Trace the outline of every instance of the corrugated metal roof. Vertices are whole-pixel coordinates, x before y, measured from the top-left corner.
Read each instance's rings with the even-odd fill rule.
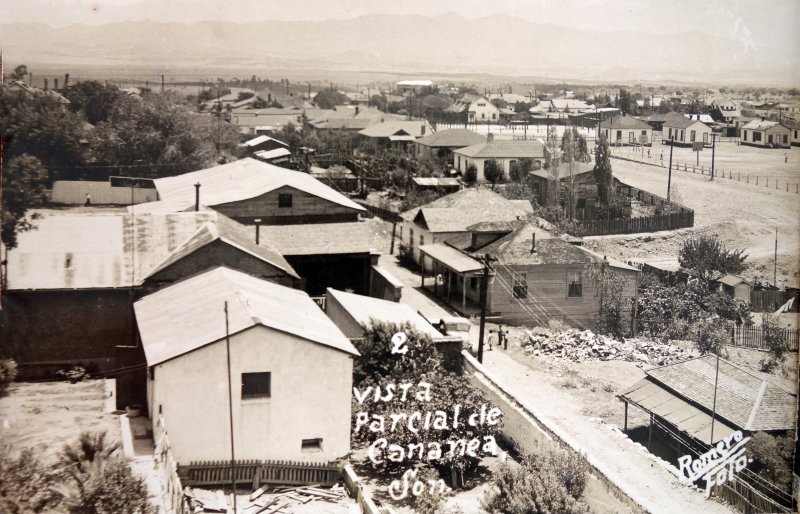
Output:
[[[439,338],[443,335],[412,308],[406,304],[350,293],[328,288],[326,295],[335,299],[359,324],[370,325],[373,320],[397,323],[398,324],[409,323],[419,331],[433,338]]]
[[[455,150],[453,152],[467,157],[484,158],[544,158],[545,154],[544,145],[538,141],[532,140],[496,140],[494,141],[482,143]]]
[[[252,242],[246,228],[214,211],[205,210],[198,212],[172,213],[167,214],[79,213],[43,212],[35,222],[36,229],[18,235],[18,246],[8,253],[8,282],[9,290],[118,288],[141,284],[151,274],[210,242],[218,238],[295,276],[295,272],[278,251],[266,239],[259,248]]]
[[[450,268],[459,273],[469,273],[482,271],[484,267],[482,263],[456,249],[446,245],[436,243],[434,244],[423,245],[419,247],[420,251]]]
[[[225,337],[224,303],[228,302],[229,332],[233,334],[260,325],[294,335],[354,355],[360,355],[349,341],[306,293],[263,280],[223,267],[219,267],[177,283],[135,302],[134,307],[138,326],[148,365],[152,366],[190,352]]]
[[[389,120],[374,124],[360,131],[359,134],[367,137],[380,138],[387,138],[393,136],[402,135],[411,136],[411,140],[417,137],[421,137],[432,132],[432,128],[428,122],[424,120]]]
[[[759,119],[754,119],[742,127],[743,129],[754,130],[763,130],[778,126],[782,126],[782,124],[776,121],[765,120]]]
[[[454,187],[461,186],[457,178],[451,177],[415,177],[411,179],[416,185],[423,186],[441,187],[444,186],[450,187]]]
[[[403,220],[413,221],[422,210],[428,230],[435,232],[465,232],[467,227],[485,221],[511,221],[527,217],[533,210],[530,201],[524,200],[509,200],[486,188],[467,188],[440,198],[423,206],[411,209],[401,214]]]
[[[163,203],[161,207],[169,208],[173,212],[180,212],[195,205],[195,183],[201,183],[200,200],[202,205],[213,206],[251,199],[285,186],[291,187],[340,205],[363,212],[364,208],[353,201],[307,174],[283,168],[251,158],[246,158],[229,163],[177,176],[158,179],[154,182]]]
[[[423,145],[433,147],[465,147],[486,142],[486,137],[468,129],[445,129],[421,138],[417,142]]]
[[[797,394],[788,392],[766,379],[744,370],[720,358],[717,392],[716,411],[718,415],[740,428],[749,431],[794,429],[796,425]],[[713,404],[714,385],[716,372],[716,357],[712,354],[679,363],[648,370],[647,374],[652,380],[668,388],[680,396],[711,411]]]
[[[372,230],[368,222],[345,222],[341,223],[298,224],[290,225],[266,225],[261,227],[261,234],[285,256],[342,254],[359,253],[371,253],[374,248],[372,241]]]
[[[645,377],[620,395],[621,397],[662,418],[674,425],[681,431],[700,441],[710,444],[712,419],[708,413],[696,407]],[[737,430],[737,428],[716,417],[714,424],[714,442],[718,442]]]
[[[748,284],[750,283],[743,278],[735,275],[728,274],[719,279],[719,282],[730,287],[734,287],[742,283]]]
[[[278,148],[270,150],[263,150],[255,152],[254,155],[260,159],[265,160],[275,159],[277,158],[289,156],[291,155],[291,151],[286,148]]]

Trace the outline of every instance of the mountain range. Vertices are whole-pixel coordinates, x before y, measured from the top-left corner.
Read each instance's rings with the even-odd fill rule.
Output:
[[[6,63],[40,63],[52,65],[190,67],[198,70],[207,67],[263,70],[271,67],[325,70],[364,70],[424,75],[438,73],[481,73],[545,77],[560,80],[625,81],[669,81],[794,86],[800,83],[800,54],[797,49],[754,48],[736,40],[698,32],[648,33],[632,28],[628,31],[580,30],[549,24],[541,24],[504,14],[469,20],[454,13],[431,17],[415,15],[371,15],[341,20],[309,21],[287,21],[168,23],[147,20],[98,25],[73,25],[57,28],[35,23],[0,24],[0,38]]]

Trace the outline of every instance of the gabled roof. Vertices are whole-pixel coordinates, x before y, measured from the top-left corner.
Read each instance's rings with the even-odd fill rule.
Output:
[[[230,335],[260,325],[293,335],[356,356],[360,355],[350,342],[305,292],[283,286],[223,267],[219,267],[169,286],[134,303],[134,307],[138,326],[148,366],[153,366],[225,338],[225,322],[224,309],[227,301]],[[266,337],[262,344],[270,344]]]
[[[198,229],[193,235],[169,254],[166,259],[149,272],[148,277],[153,275],[175,263],[199,249],[218,240],[222,241],[231,246],[254,257],[270,264],[284,271],[289,275],[296,278],[300,278],[292,267],[269,241],[260,241],[258,245],[255,244],[253,231],[238,223],[218,213],[214,222],[209,221]]]
[[[612,116],[605,119],[600,122],[600,128],[619,129],[627,129],[648,130],[652,128],[646,123],[630,116]]]
[[[544,146],[540,141],[532,140],[493,140],[454,150],[454,153],[474,158],[544,158],[545,154]]]
[[[783,125],[777,121],[773,121],[758,119],[754,119],[742,127],[743,129],[754,130],[764,130],[778,126],[784,127]]]
[[[264,143],[268,141],[272,141],[281,145],[288,148],[288,145],[282,141],[279,140],[266,135],[260,135],[243,143],[239,146],[254,147]]]
[[[401,303],[350,293],[328,288],[326,292],[326,297],[333,298],[347,311],[354,320],[360,324],[369,326],[373,320],[401,324],[408,323],[421,333],[429,335],[432,339],[441,338],[442,334],[409,305]]]
[[[483,188],[468,188],[442,197],[423,206],[411,209],[401,214],[402,219],[413,222],[424,209],[425,222],[431,232],[464,232],[470,226],[483,221],[502,221],[513,220],[526,217],[533,212],[530,202],[526,200],[509,200],[491,190]]]
[[[797,397],[766,379],[744,370],[725,360],[720,358],[716,403],[716,415],[734,424],[741,429],[749,431],[766,431],[795,429],[796,419]],[[716,373],[716,356],[706,355],[685,362],[664,366],[647,371],[648,379],[711,411],[713,406],[714,388]]]
[[[258,248],[254,243],[254,235],[245,227],[214,211],[149,214],[139,214],[134,205],[134,214],[121,212],[99,214],[85,213],[42,212],[35,222],[36,230],[23,232],[18,237],[18,246],[8,253],[8,285],[10,290],[106,289],[139,285],[152,274],[207,244],[219,239],[280,269],[292,276],[297,276],[294,270],[266,238]]]
[[[174,212],[182,211],[195,206],[195,184],[200,182],[200,201],[202,205],[211,206],[246,200],[260,196],[276,189],[287,186],[351,209],[363,211],[363,208],[345,196],[305,173],[286,169],[251,158],[247,158],[206,169],[166,178],[156,179],[154,182],[161,199],[159,206],[150,206],[143,204],[137,207],[164,209]]]
[[[664,127],[671,128],[684,129],[697,123],[702,123],[701,121],[697,120],[690,119],[683,115],[678,113],[671,112],[666,115],[663,125]]]
[[[450,147],[457,148],[484,143],[486,142],[486,137],[467,129],[445,129],[428,135],[416,141],[419,144],[432,147]]]
[[[413,177],[412,182],[418,186],[439,187],[459,187],[460,183],[458,179],[454,177]]]
[[[580,111],[592,109],[594,108],[581,100],[573,99],[563,99],[557,98],[550,101],[552,105],[556,110],[561,111],[568,109],[571,111]]]
[[[718,281],[723,284],[732,287],[736,286],[743,283],[749,285],[751,284],[748,281],[741,277],[734,275],[728,274],[719,279]]]
[[[367,137],[378,138],[386,138],[396,135],[409,135],[415,138],[432,133],[432,128],[428,122],[424,120],[415,121],[399,120],[389,120],[374,124],[360,131],[359,134]]]

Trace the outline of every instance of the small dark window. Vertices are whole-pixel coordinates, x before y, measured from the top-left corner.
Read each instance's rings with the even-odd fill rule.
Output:
[[[478,277],[470,277],[470,280],[469,287],[474,290],[475,289],[478,287],[478,281],[479,281]]]
[[[526,273],[515,274],[513,281],[513,294],[514,298],[519,299],[526,299],[528,290]]]
[[[271,372],[256,372],[254,373],[242,373],[242,399],[265,398],[269,398],[271,395]]]
[[[568,297],[582,297],[582,279],[581,272],[568,272]]]
[[[316,438],[312,439],[303,439],[301,443],[301,451],[321,451],[322,449],[321,447],[323,439],[321,438]]]
[[[292,208],[293,195],[289,193],[280,193],[279,196],[279,208]]]

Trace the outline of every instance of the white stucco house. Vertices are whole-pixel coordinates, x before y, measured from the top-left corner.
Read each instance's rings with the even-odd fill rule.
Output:
[[[686,146],[690,146],[696,142],[701,142],[706,146],[712,146],[712,128],[708,125],[697,119],[692,119],[679,114],[671,113],[667,115],[662,127],[662,143],[669,144],[671,140],[675,145]]]
[[[468,121],[471,122],[485,123],[490,121],[497,122],[500,117],[500,110],[489,99],[484,96],[481,96],[471,102],[467,110],[468,112]]]
[[[652,142],[652,128],[645,122],[629,116],[612,116],[601,121],[597,130],[599,136],[601,134],[605,136],[609,144],[626,145],[650,145]]]
[[[218,267],[144,297],[133,305],[148,368],[148,410],[156,432],[157,419],[162,416],[168,428],[173,455],[177,462],[184,465],[193,461],[230,459],[229,376],[236,460],[287,460],[307,462],[329,462],[345,456],[350,452],[350,424],[353,358],[359,355],[348,339],[304,292],[265,281],[225,267]],[[226,341],[226,304],[229,336]]]
[[[494,140],[493,135],[489,133],[485,142],[453,150],[455,168],[463,175],[471,163],[477,167],[477,180],[481,182],[485,181],[484,164],[489,160],[495,160],[502,166],[506,179],[509,175],[512,163],[525,159],[532,159],[535,170],[544,167],[547,162],[547,150],[541,140]]]
[[[770,148],[786,148],[790,147],[790,140],[791,130],[780,122],[761,119],[755,119],[743,126],[741,130],[741,144]]]

